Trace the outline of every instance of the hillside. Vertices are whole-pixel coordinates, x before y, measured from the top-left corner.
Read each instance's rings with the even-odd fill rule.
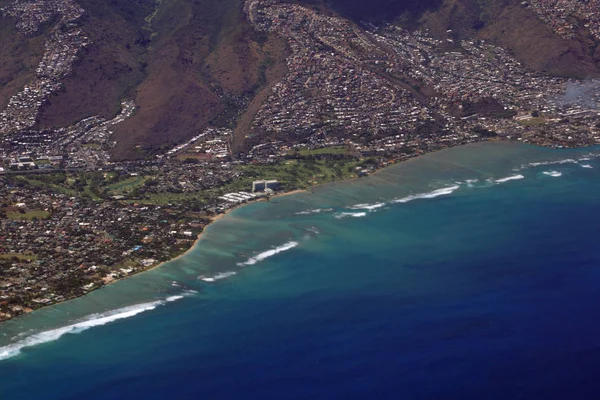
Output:
[[[526,2],[515,0],[428,0],[424,1],[410,0],[300,0],[300,3],[311,5],[318,3],[329,7],[341,15],[359,23],[368,22],[378,24],[385,22],[398,22],[402,25],[411,29],[424,28],[429,29],[436,38],[476,38],[485,39],[511,50],[518,59],[534,70],[564,76],[583,77],[599,75],[600,52],[597,41],[590,38],[589,33],[582,29],[573,38],[564,39],[543,22]]]
[[[135,155],[130,151],[137,146],[140,154],[152,153],[197,134],[209,125],[231,126],[239,113],[243,111],[252,95],[263,84],[261,70],[267,57],[265,50],[271,44],[268,38],[255,35],[245,21],[239,0],[207,0],[190,3],[182,0],[169,2],[159,9],[152,21],[153,39],[147,57],[146,76],[138,88],[136,100],[140,107],[139,112],[116,129],[116,137],[122,145],[115,150],[116,157],[125,157]]]
[[[600,83],[598,67],[600,32],[600,0],[438,0],[343,0],[0,0],[0,232],[0,270],[6,283],[0,287],[0,321],[90,292],[111,282],[156,266],[188,248],[212,216],[272,192],[254,193],[256,180],[270,181],[268,189],[288,191],[339,180],[362,177],[391,164],[450,147],[491,140],[506,140],[556,148],[600,146]]]
[[[29,2],[25,0],[1,0],[0,5],[6,8],[0,26],[3,45],[0,49],[0,108],[5,109],[13,96],[17,106],[8,109],[1,132],[46,132],[54,138],[89,117],[107,121],[119,115],[123,100],[132,100],[136,110],[115,122],[108,139],[97,143],[116,160],[145,158],[160,155],[211,128],[230,129],[233,134],[230,145],[234,153],[249,151],[254,146],[273,140],[294,143],[306,141],[318,133],[342,137],[352,132],[364,137],[369,132],[402,133],[406,127],[435,136],[452,125],[445,120],[478,112],[503,115],[505,109],[526,110],[536,104],[519,104],[502,89],[489,98],[474,98],[435,100],[455,92],[439,86],[451,78],[465,90],[467,76],[442,76],[463,61],[451,59],[451,53],[483,53],[495,72],[501,71],[505,63],[519,62],[526,69],[520,72],[567,78],[587,78],[600,76],[598,38],[585,25],[592,16],[577,8],[568,15],[560,15],[562,4],[550,9],[545,2],[462,0],[289,0],[111,0],[77,0]],[[419,50],[425,59],[412,58],[409,42],[440,43]],[[464,42],[474,40],[494,46],[494,50],[466,50]],[[396,114],[405,108],[419,116],[403,123]],[[375,107],[385,95],[390,99],[382,107]],[[389,26],[407,31],[399,36]],[[45,46],[63,53],[45,53]],[[481,79],[494,79],[481,70]],[[361,90],[353,92],[349,89],[358,84]],[[438,67],[430,62],[440,57]],[[346,116],[336,115],[347,108]]]
[[[78,22],[89,41],[79,52],[71,72],[61,80],[61,89],[52,93],[39,109],[34,128],[42,130],[68,126],[93,115],[109,119],[118,114],[122,99],[134,99],[140,108],[133,117],[115,129],[115,138],[118,143],[112,154],[117,158],[137,158],[162,151],[212,125],[232,126],[258,93],[273,79],[279,79],[284,71],[281,67],[285,57],[285,44],[277,38],[256,34],[244,18],[241,0],[162,1],[148,0],[117,0],[109,2],[102,0],[81,0],[79,4],[86,11]],[[43,55],[44,42],[50,34],[52,22],[40,26],[34,35],[25,35],[15,29],[16,20],[2,17],[0,28],[3,42],[12,44],[0,48],[0,107],[5,108],[9,99],[34,77],[36,67]]]
[[[73,68],[73,72],[64,81],[64,90],[53,95],[40,111],[38,128],[47,128],[67,126],[92,115],[98,115],[108,118],[114,117],[119,112],[121,99],[135,96],[136,87],[144,79],[146,66],[144,59],[149,41],[150,32],[144,29],[146,17],[154,11],[154,0],[148,0],[117,0],[109,2],[96,0],[81,0],[80,4],[86,11],[81,21],[82,28],[91,40],[91,44],[82,51],[79,58]]]
[[[597,52],[598,42],[589,38],[589,33],[582,31],[572,38],[566,40],[540,20],[531,7],[520,1],[513,0],[491,1],[459,0],[445,0],[443,6],[433,12],[427,13],[421,20],[422,26],[428,28],[439,37],[444,37],[449,28],[453,37],[464,38],[470,37],[484,39],[510,50],[516,58],[532,70],[562,76],[583,78],[600,74],[598,63],[600,59]]]
[[[19,33],[15,27],[16,21],[12,18],[0,18],[0,37],[2,41],[0,48],[0,109],[3,109],[8,103],[10,97],[17,93],[24,85],[32,79],[35,74],[35,69],[43,53],[43,47],[45,38],[43,34],[36,35],[32,37],[24,37]]]

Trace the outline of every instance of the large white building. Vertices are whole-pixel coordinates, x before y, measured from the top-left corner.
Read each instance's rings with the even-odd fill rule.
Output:
[[[260,192],[265,191],[268,189],[274,191],[280,190],[279,189],[279,182],[276,180],[262,180],[260,181],[254,181],[252,187],[252,191],[255,192]]]

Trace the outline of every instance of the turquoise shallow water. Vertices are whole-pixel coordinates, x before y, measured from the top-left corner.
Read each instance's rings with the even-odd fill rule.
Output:
[[[191,253],[156,270],[122,281],[82,298],[0,325],[0,399],[26,399],[217,398],[432,398],[589,398],[600,389],[600,325],[594,321],[600,307],[599,191],[599,149],[551,150],[509,143],[484,143],[443,151],[389,168],[368,178],[319,187],[313,191],[242,207],[208,228],[206,235]]]

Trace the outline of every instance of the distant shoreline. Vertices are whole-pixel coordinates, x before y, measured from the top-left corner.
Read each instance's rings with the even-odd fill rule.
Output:
[[[188,249],[179,255],[171,259],[162,262],[150,268],[128,276],[114,280],[107,284],[108,285],[124,279],[160,268],[166,264],[181,258],[193,251],[194,249],[203,238],[207,228],[223,218],[235,210],[251,204],[268,201],[265,197],[257,199],[251,200],[228,209],[222,213],[209,217],[210,221],[198,235],[196,239]],[[305,189],[297,189],[286,192],[278,193],[268,198],[271,199],[278,198],[309,191]]]
[[[210,221],[198,235],[196,239],[188,249],[173,258],[161,262],[154,266],[137,271],[129,275],[105,281],[103,285],[92,289],[87,292],[80,295],[69,298],[62,301],[47,305],[34,309],[27,309],[24,313],[8,319],[0,321],[0,326],[5,322],[17,319],[22,316],[30,314],[33,312],[56,306],[85,296],[121,281],[161,268],[166,264],[182,258],[192,252],[198,244],[204,237],[207,228],[233,211],[245,206],[256,203],[300,193],[309,192],[318,187],[361,179],[361,177],[353,177],[349,178],[329,181],[311,185],[304,189],[295,189],[285,192],[278,193],[267,198],[263,197],[256,199],[249,200],[243,203],[234,206],[221,213],[207,217]],[[465,146],[471,143],[467,143],[456,146],[446,147],[429,152],[415,155],[407,158],[398,160],[395,162],[380,168],[373,170],[368,176],[374,175],[390,167],[412,160],[418,159],[425,155],[435,153],[453,148]],[[502,139],[495,142],[504,142]]]
[[[244,203],[238,204],[221,213],[207,217],[210,221],[198,235],[196,239],[188,249],[175,257],[157,264],[149,268],[138,271],[129,275],[111,280],[107,282],[103,285],[93,289],[81,295],[70,298],[63,301],[44,306],[39,308],[26,310],[24,313],[0,322],[0,326],[5,322],[17,319],[21,316],[29,314],[33,312],[58,305],[79,298],[123,280],[160,268],[166,264],[179,259],[187,255],[196,248],[198,244],[204,237],[207,228],[230,213],[237,209],[254,203],[268,201],[266,197],[250,200]],[[315,188],[327,185],[353,181],[363,179],[359,177],[354,177],[334,181],[324,182],[310,186],[305,189],[296,189],[285,192],[278,193],[268,198],[269,200],[292,195],[294,194],[311,192]],[[444,148],[407,158],[374,170],[369,176],[375,175],[388,168],[413,160],[419,159],[423,156],[436,153],[454,148],[467,146],[471,143]],[[533,147],[548,148],[544,146],[539,146],[534,144],[503,140],[487,140],[488,143],[506,143],[508,142],[523,145],[528,145]],[[597,146],[585,146],[579,148],[595,147]],[[572,147],[564,150],[572,150]],[[555,148],[551,150],[562,150]]]
[[[237,209],[255,203],[269,201],[264,197],[255,199],[234,206],[221,213],[208,217],[210,221],[198,235],[196,239],[188,249],[175,257],[165,261],[163,261],[152,267],[133,273],[129,275],[108,281],[103,285],[78,296],[73,297],[59,302],[33,309],[27,309],[24,313],[8,319],[0,321],[0,327],[4,322],[13,321],[21,317],[32,313],[38,311],[60,305],[76,299],[81,298],[121,281],[158,269],[169,263],[181,258],[193,251],[198,244],[203,238],[207,228],[227,215]],[[306,189],[296,189],[286,192],[278,193],[269,197],[269,200],[309,191]]]

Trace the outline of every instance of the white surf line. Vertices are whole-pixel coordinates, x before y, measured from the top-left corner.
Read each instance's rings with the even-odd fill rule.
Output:
[[[319,214],[328,212],[332,212],[334,210],[331,208],[326,208],[322,209],[311,209],[303,211],[297,212],[296,211],[295,215],[306,215]]]
[[[213,276],[208,276],[202,275],[197,278],[201,280],[203,280],[202,281],[211,283],[220,280],[226,279],[233,276],[237,274],[237,273],[233,271],[231,271],[227,272],[219,273]]]
[[[519,174],[517,175],[515,175],[507,177],[494,180],[495,183],[503,183],[514,180],[520,180],[525,178],[523,175]]]
[[[295,241],[291,241],[281,246],[262,252],[255,256],[250,258],[244,262],[237,263],[238,266],[242,267],[246,266],[253,265],[265,259],[273,256],[277,254],[291,249],[299,245],[299,243]]]
[[[351,206],[347,207],[347,209],[354,210],[362,210],[373,211],[386,206],[386,202],[378,202],[380,203],[376,203],[370,204],[368,203],[358,204]]]
[[[56,341],[66,334],[76,334],[94,327],[105,325],[120,320],[130,318],[144,312],[152,310],[166,302],[176,301],[184,296],[172,296],[167,299],[130,306],[103,313],[93,314],[87,317],[83,321],[70,325],[34,334],[16,342],[0,348],[0,360],[11,358],[19,354],[23,348],[30,347],[49,342]]]
[[[567,159],[551,161],[534,162],[526,164],[525,163],[525,167],[532,167],[543,166],[552,165],[573,164],[577,164],[579,160],[572,159]]]
[[[542,174],[553,177],[558,177],[562,176],[562,173],[557,171],[546,171]]]
[[[392,203],[406,203],[414,200],[423,199],[430,199],[442,196],[449,195],[460,188],[459,184],[454,186],[448,187],[435,190],[431,192],[417,194],[397,199],[392,200]]]
[[[153,310],[160,306],[173,302],[198,293],[197,291],[191,290],[185,290],[182,294],[170,296],[163,300],[159,300],[125,307],[101,313],[92,314],[73,324],[33,334],[28,336],[14,343],[0,347],[0,361],[16,356],[21,353],[22,349],[58,340],[63,336],[67,334],[77,334],[92,328],[109,324],[116,321],[130,318],[147,311]],[[26,333],[17,336],[28,335]]]
[[[335,215],[336,220],[337,219],[341,219],[350,217],[354,218],[358,218],[365,217],[367,214],[367,212],[341,212]]]

